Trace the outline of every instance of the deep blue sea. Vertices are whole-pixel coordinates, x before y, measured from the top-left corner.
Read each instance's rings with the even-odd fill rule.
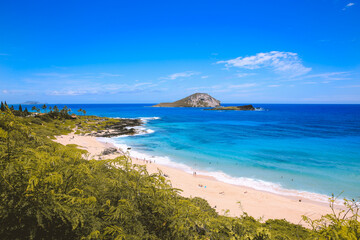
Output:
[[[288,189],[328,195],[342,193],[343,197],[355,198],[360,197],[360,105],[312,105],[290,104],[257,104],[253,106],[262,108],[262,111],[208,111],[198,108],[154,108],[149,104],[131,104],[75,105],[66,105],[74,110],[81,108],[86,109],[88,114],[111,117],[132,118],[146,118],[145,128],[150,129],[148,134],[116,138],[112,140],[120,146],[130,146],[135,156],[157,159],[157,163],[177,166],[189,171],[205,172],[223,181],[235,184],[250,186],[255,188],[279,193]]]

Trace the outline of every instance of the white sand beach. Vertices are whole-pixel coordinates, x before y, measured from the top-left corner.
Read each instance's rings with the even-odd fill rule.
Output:
[[[173,187],[181,189],[182,191],[181,195],[188,197],[200,197],[206,199],[212,207],[214,207],[221,214],[225,214],[229,216],[240,216],[244,211],[255,218],[272,219],[285,219],[292,223],[306,225],[302,220],[302,215],[306,215],[313,219],[316,219],[323,215],[331,212],[329,204],[311,199],[306,198],[300,194],[297,196],[285,196],[263,191],[256,190],[251,188],[234,185],[218,181],[214,178],[198,174],[195,176],[179,169],[173,168],[155,163],[147,163],[143,160],[139,160],[132,158],[133,164],[146,164],[148,172],[154,173],[160,170],[167,175]],[[67,135],[58,136],[55,141],[64,145],[71,144],[75,144],[89,152],[88,159],[110,159],[122,155],[119,153],[101,156],[102,151],[110,147],[115,147],[113,144],[100,142],[96,137],[88,136],[82,136],[72,133]]]

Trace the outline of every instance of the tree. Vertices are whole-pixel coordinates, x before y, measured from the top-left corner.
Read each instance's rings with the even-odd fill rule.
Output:
[[[8,105],[6,101],[5,100],[4,106],[5,104],[5,108],[9,106]]]
[[[82,110],[82,111],[85,117],[86,113],[86,110]]]
[[[59,113],[59,109],[56,105],[53,107],[53,111],[57,113],[58,111]]]
[[[5,106],[3,102],[1,100],[1,106],[0,110],[3,111],[5,111]]]
[[[60,112],[63,117],[68,117],[70,109],[66,106],[64,106],[62,110]]]
[[[42,107],[42,108],[46,114],[47,110],[46,112],[47,109],[47,106],[44,104]]]
[[[23,113],[24,113],[24,116],[30,115],[29,114],[27,107],[26,107]]]
[[[10,108],[11,111],[14,111],[14,107],[13,104]]]
[[[77,112],[82,113],[83,111],[81,108],[80,109],[79,108]]]
[[[40,113],[40,109],[35,106],[33,106],[31,110],[33,111],[37,111],[35,112]]]
[[[19,106],[19,112],[23,112],[21,104]]]

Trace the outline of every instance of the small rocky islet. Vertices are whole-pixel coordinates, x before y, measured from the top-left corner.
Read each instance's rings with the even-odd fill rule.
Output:
[[[190,107],[207,108],[211,108],[209,109],[204,109],[207,110],[225,110],[246,111],[254,111],[257,109],[252,105],[234,106],[230,106],[224,107],[220,105],[220,101],[205,93],[194,93],[194,94],[174,102],[168,103],[160,103],[152,107]]]

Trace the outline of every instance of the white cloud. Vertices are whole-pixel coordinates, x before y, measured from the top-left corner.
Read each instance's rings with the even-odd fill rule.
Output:
[[[185,78],[200,74],[199,72],[187,71],[185,72],[175,73],[170,75],[166,77],[161,78],[163,79],[167,79],[174,80],[178,78]]]
[[[3,95],[4,94],[7,94],[8,92],[8,90],[2,90]]]
[[[240,57],[232,59],[225,61],[218,61],[217,64],[225,64],[226,67],[235,67],[252,70],[262,68],[266,68],[271,69],[275,72],[281,74],[285,74],[291,76],[298,76],[303,75],[311,71],[311,68],[305,67],[302,63],[301,59],[299,58],[297,53],[287,52],[272,51],[265,53],[258,53],[255,55],[247,57]]]
[[[205,79],[209,77],[210,76],[201,76],[202,79]]]
[[[272,84],[274,85],[268,85],[268,87],[272,87],[272,88],[276,87],[280,87],[282,85],[276,84]]]
[[[345,10],[350,7],[355,5],[355,3],[349,3],[341,10]]]

